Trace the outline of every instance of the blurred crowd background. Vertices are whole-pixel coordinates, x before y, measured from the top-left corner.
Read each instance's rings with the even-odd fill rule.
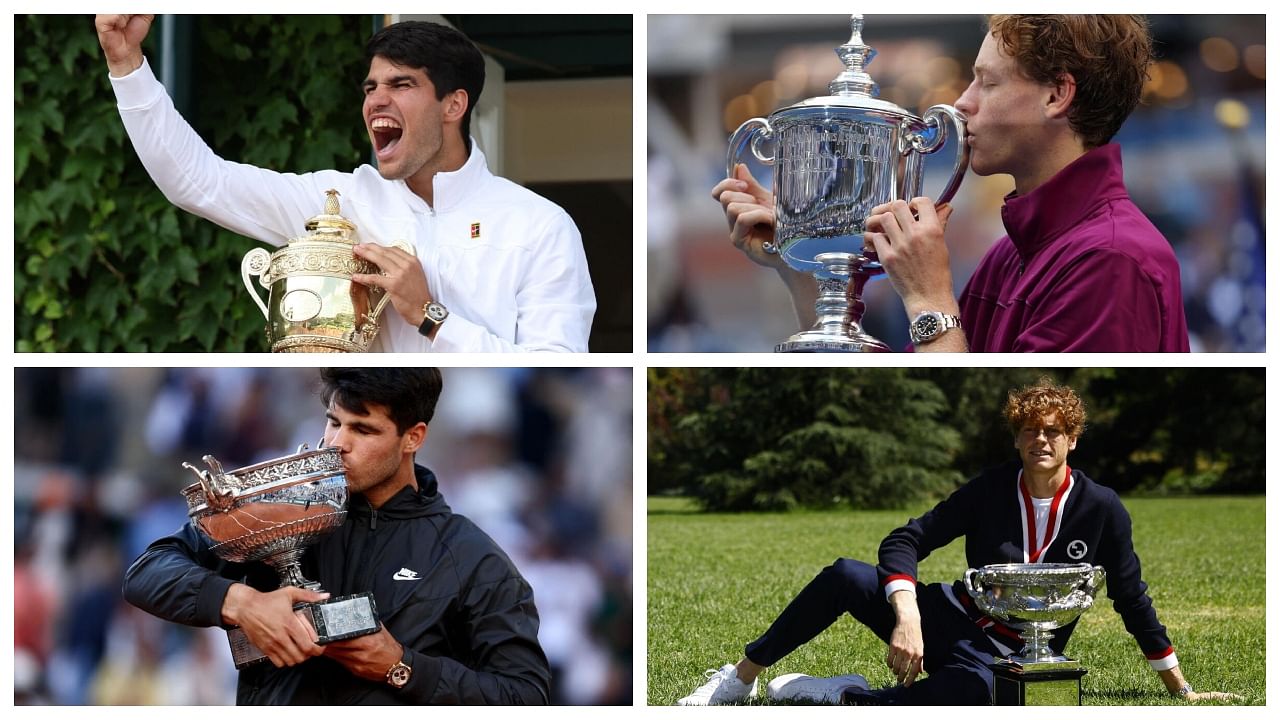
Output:
[[[156,368],[17,368],[15,380],[14,704],[233,704],[236,677],[224,632],[216,628],[195,629],[164,622],[127,605],[121,598],[122,571],[152,541],[177,529],[187,519],[180,489],[193,480],[180,464],[212,453],[229,469],[294,452],[303,441],[314,447],[325,429],[315,369]],[[436,471],[443,495],[454,511],[470,517],[508,552],[533,587],[541,618],[540,639],[553,668],[552,701],[557,704],[631,704],[632,692],[632,369],[516,369],[444,369],[444,390],[419,461]]]
[[[709,191],[725,174],[727,139],[740,122],[822,94],[842,67],[832,49],[849,39],[848,15],[648,16],[648,322],[650,351],[767,351],[797,330],[792,303],[775,273],[752,264],[729,243],[725,217]],[[1158,54],[1142,102],[1114,140],[1122,145],[1126,184],[1133,199],[1170,241],[1181,263],[1183,293],[1193,351],[1265,351],[1264,185],[1265,181],[1265,24],[1263,16],[1149,16]],[[987,28],[981,15],[867,15],[862,39],[879,53],[867,69],[885,98],[916,114],[937,103],[954,103],[971,80],[971,68]],[[957,295],[983,254],[1004,232],[998,209],[1013,185],[1010,176],[979,177],[969,172],[957,196],[947,234]],[[888,282],[878,278],[866,289],[867,330],[897,349],[907,345],[905,312]],[[924,193],[936,196],[951,168],[951,149],[945,148],[928,162]],[[766,188],[772,185],[770,168],[748,164]]]

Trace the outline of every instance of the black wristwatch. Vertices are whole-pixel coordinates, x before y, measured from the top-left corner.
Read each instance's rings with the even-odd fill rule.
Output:
[[[433,329],[444,321],[449,315],[447,308],[439,303],[432,301],[427,303],[423,307],[423,312],[424,318],[418,329],[419,334],[423,336],[429,336]]]
[[[914,345],[918,346],[926,344],[938,338],[949,329],[961,327],[960,318],[956,316],[950,315],[935,311],[928,311],[918,314],[911,322],[909,328],[909,334]]]
[[[387,672],[385,678],[385,682],[393,688],[398,690],[404,688],[409,682],[413,673],[413,668],[407,663],[410,659],[409,649],[404,647],[401,659],[392,666]]]

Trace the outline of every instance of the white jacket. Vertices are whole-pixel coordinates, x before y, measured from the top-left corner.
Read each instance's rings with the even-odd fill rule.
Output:
[[[139,69],[124,78],[111,78],[122,120],[136,151],[154,182],[173,204],[236,233],[278,246],[303,233],[305,220],[322,212],[325,189],[336,188],[341,194],[342,214],[356,224],[359,241],[390,245],[402,239],[414,246],[434,299],[449,309],[450,315],[430,341],[387,306],[380,319],[381,330],[371,350],[388,352],[444,352],[553,351],[585,352],[596,303],[579,232],[570,217],[554,203],[488,171],[483,153],[473,141],[470,157],[460,170],[434,176],[434,209],[399,180],[385,180],[371,165],[362,165],[351,174],[330,170],[299,175],[282,173],[223,160],[210,149],[174,108],[173,103],[145,61]]]

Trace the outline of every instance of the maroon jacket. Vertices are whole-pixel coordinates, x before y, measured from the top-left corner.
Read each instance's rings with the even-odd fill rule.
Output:
[[[1007,232],[984,257],[959,298],[962,322],[972,352],[1189,352],[1189,344],[1177,260],[1168,242],[1131,201],[1124,186],[1119,145],[1109,144],[1086,153],[1028,195],[1009,194],[1001,213]]]

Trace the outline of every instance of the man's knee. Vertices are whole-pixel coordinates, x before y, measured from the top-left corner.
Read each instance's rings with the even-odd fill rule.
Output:
[[[828,576],[831,581],[843,590],[875,591],[879,584],[878,574],[875,566],[861,561],[845,558],[840,558],[825,569],[823,574]]]

